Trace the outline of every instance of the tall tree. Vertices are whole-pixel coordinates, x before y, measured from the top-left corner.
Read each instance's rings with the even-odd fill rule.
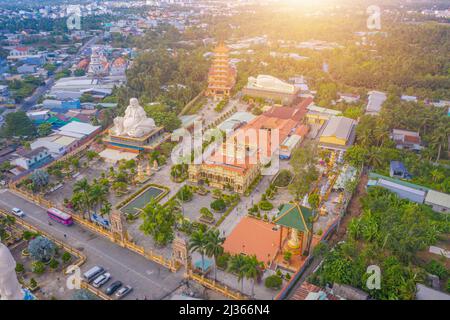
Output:
[[[220,235],[220,231],[216,229],[217,230],[209,230],[206,235],[205,253],[206,253],[208,257],[213,257],[214,261],[214,278],[216,281],[217,277],[217,257],[221,255],[223,253],[223,249],[222,245],[224,241],[224,240]]]

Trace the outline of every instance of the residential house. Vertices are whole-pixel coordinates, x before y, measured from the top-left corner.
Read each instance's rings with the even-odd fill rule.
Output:
[[[120,57],[113,61],[113,62],[110,69],[110,75],[115,76],[124,76],[127,68],[127,61],[122,57]]]
[[[398,161],[391,161],[390,164],[390,177],[394,178],[409,179],[411,178],[411,176],[407,170],[402,162]]]
[[[401,98],[401,100],[409,102],[416,102],[418,101],[417,98],[418,97],[406,95],[402,95]]]
[[[371,115],[378,115],[384,102],[387,100],[387,96],[384,92],[376,91],[369,91],[368,103],[366,107],[366,114]]]
[[[44,122],[51,118],[51,115],[50,110],[39,110],[35,111],[31,111],[27,112],[27,117],[35,123],[39,124]]]
[[[35,149],[30,150],[22,149],[16,151],[18,157],[10,162],[11,163],[24,169],[25,170],[30,170],[38,168],[42,166],[51,161],[52,157],[48,149],[44,147],[40,147]]]
[[[70,109],[79,109],[82,107],[79,99],[56,100],[51,99],[47,99],[43,101],[43,107],[50,110],[58,112],[66,112]]]
[[[28,47],[14,47],[10,52],[8,57],[6,58],[11,59],[21,59],[31,55],[31,49]]]
[[[26,64],[22,65],[17,68],[17,72],[20,74],[32,74],[36,72],[36,66],[32,65],[29,65]]]
[[[332,294],[330,289],[323,289],[317,286],[306,281],[301,283],[301,284],[293,293],[289,298],[289,300],[341,300],[340,298]]]
[[[340,93],[338,94],[339,98],[339,101],[344,101],[342,102],[348,103],[350,104],[359,102],[360,98],[360,95],[353,94],[347,93]]]
[[[392,133],[391,134],[391,139],[395,142],[397,150],[398,149],[405,150],[409,150],[418,152],[419,151],[423,148],[421,145],[421,139],[419,133],[419,132],[405,130],[397,129],[393,129]]]

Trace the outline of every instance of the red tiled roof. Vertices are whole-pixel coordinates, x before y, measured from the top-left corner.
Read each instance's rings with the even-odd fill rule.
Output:
[[[280,235],[281,231],[280,229],[274,231],[275,226],[274,224],[248,217],[244,217],[225,240],[223,247],[226,252],[233,254],[244,254],[249,256],[256,255],[257,259],[267,265],[269,263],[275,258],[279,248]],[[283,235],[284,239],[288,234],[284,230]]]
[[[16,47],[15,50],[18,51],[29,51],[29,48],[27,47]]]
[[[323,289],[317,286],[312,284],[305,281],[306,282],[303,282],[301,286],[297,288],[293,295],[288,299],[291,300],[306,300],[307,296],[311,293],[316,293],[321,291],[325,291]],[[339,300],[336,296],[332,295],[333,294],[326,293],[327,299],[330,300]]]
[[[413,143],[420,143],[420,137],[415,136],[405,135],[404,137],[404,141],[406,142]]]

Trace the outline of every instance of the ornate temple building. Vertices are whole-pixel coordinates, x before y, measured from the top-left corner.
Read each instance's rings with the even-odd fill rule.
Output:
[[[279,103],[285,105],[290,105],[294,103],[298,100],[298,95],[300,91],[300,88],[269,75],[260,75],[257,77],[249,77],[247,85],[242,91],[244,95],[251,97],[258,98],[273,100],[274,102]]]
[[[208,74],[208,86],[205,95],[209,97],[213,97],[215,99],[221,99],[225,97],[229,97],[231,90],[234,86],[236,81],[236,69],[230,65],[229,58],[229,50],[224,44],[220,44],[214,51],[214,58]]]
[[[95,77],[108,75],[110,65],[103,51],[98,47],[94,47],[91,54],[90,61],[88,69],[88,74],[91,76],[95,76]]]
[[[278,157],[279,147],[288,137],[305,132],[305,129],[301,122],[306,112],[305,109],[290,107],[273,107],[272,109],[261,115],[255,118],[236,131],[201,164],[194,164],[190,165],[188,170],[189,176],[189,181],[196,183],[205,183],[216,188],[223,189],[230,186],[235,192],[244,193],[261,172],[263,164],[273,160],[273,157]]]

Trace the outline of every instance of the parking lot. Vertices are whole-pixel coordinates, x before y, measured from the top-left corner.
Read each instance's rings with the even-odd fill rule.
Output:
[[[101,266],[112,275],[111,280],[107,283],[109,284],[119,279],[123,284],[132,286],[135,290],[124,299],[146,299],[151,300],[156,299],[162,299],[178,287],[183,278],[181,271],[175,274],[155,263],[150,261],[139,255],[121,247],[100,236],[82,228],[76,224],[69,227],[53,222],[50,224],[44,209],[6,190],[0,190],[0,206],[6,210],[10,210],[14,207],[18,207],[22,209],[26,215],[24,219],[38,228],[50,234],[60,240],[83,252],[87,257],[87,262],[82,266],[81,271],[83,273],[96,265]],[[60,288],[61,291],[70,290],[67,288]],[[108,286],[106,284],[102,290]]]

